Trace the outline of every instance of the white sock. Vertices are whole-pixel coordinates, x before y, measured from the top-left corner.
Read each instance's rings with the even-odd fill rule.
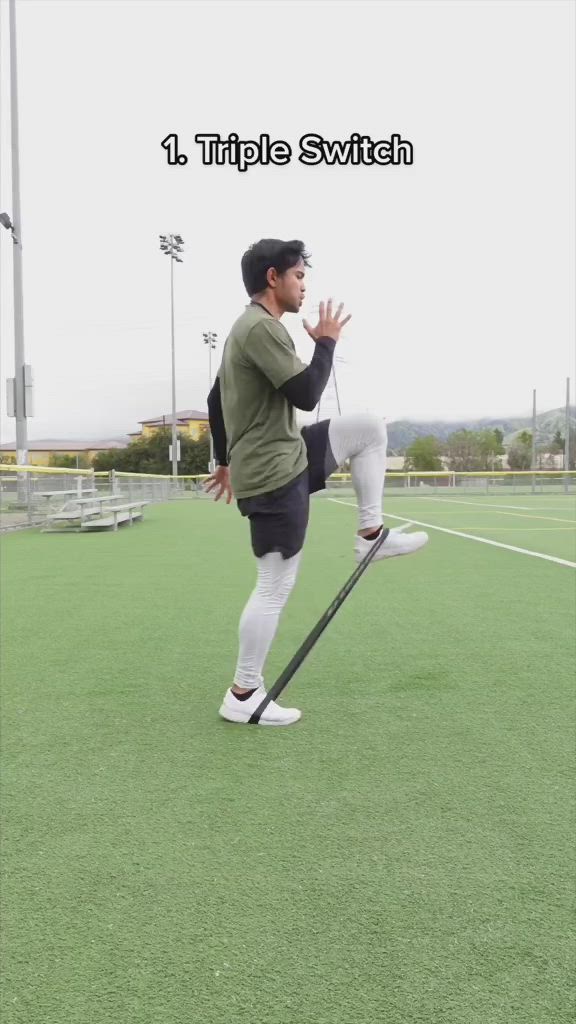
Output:
[[[294,586],[301,556],[301,552],[289,559],[284,559],[281,553],[274,552],[257,559],[258,578],[256,586],[241,616],[239,628],[239,656],[233,684],[244,689],[254,689],[263,684],[262,671],[277,629],[281,613]]]
[[[350,459],[352,480],[358,503],[359,523],[358,530],[373,528],[374,530],[383,525],[382,500],[386,468],[387,432],[385,421],[374,414],[364,413],[331,419],[328,437],[331,448],[338,466]]]

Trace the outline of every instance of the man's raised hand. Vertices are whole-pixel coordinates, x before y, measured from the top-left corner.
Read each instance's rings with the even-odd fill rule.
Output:
[[[330,298],[326,304],[322,301],[319,306],[319,320],[318,325],[313,329],[305,319],[303,322],[304,327],[311,338],[315,341],[322,337],[328,337],[338,342],[341,330],[351,319],[350,313],[342,320],[340,320],[343,309],[343,303],[340,303],[335,313],[332,312],[332,299]]]

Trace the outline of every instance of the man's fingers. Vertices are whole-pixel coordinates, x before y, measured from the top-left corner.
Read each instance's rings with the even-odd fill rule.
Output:
[[[344,302],[340,303],[337,309],[334,319],[338,320],[342,312],[344,306]]]
[[[340,326],[343,327],[349,322],[351,318],[351,314],[348,314],[342,322]]]
[[[320,321],[324,320],[325,316],[325,306],[323,301],[320,301],[319,306],[319,317]]]
[[[326,311],[326,315],[328,319],[332,319],[332,298],[329,298],[327,305]]]

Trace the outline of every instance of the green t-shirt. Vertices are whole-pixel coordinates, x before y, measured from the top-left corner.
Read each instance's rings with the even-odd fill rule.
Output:
[[[296,420],[295,409],[278,389],[289,380],[307,368],[298,357],[293,342],[285,327],[259,304],[251,303],[234,324],[225,344],[219,375],[222,409],[226,432],[232,489],[237,498],[251,497],[280,487],[294,479],[307,468],[306,447]]]

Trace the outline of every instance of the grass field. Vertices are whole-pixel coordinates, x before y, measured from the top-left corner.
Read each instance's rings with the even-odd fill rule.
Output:
[[[216,712],[235,665],[237,620],[254,581],[246,524],[234,509],[199,500],[148,507],[143,524],[113,534],[58,536],[26,531],[2,538],[3,656],[3,1024],[391,1024],[566,1024],[573,1019],[573,828],[575,573],[575,501],[554,496],[392,497],[386,513],[431,525],[429,546],[417,555],[375,565],[366,573],[283,696],[304,710],[301,723],[286,729],[244,728],[220,722]],[[285,613],[266,675],[271,683],[352,570],[353,494],[341,491],[316,498],[299,582]],[[470,534],[508,547],[482,543],[455,534]]]

